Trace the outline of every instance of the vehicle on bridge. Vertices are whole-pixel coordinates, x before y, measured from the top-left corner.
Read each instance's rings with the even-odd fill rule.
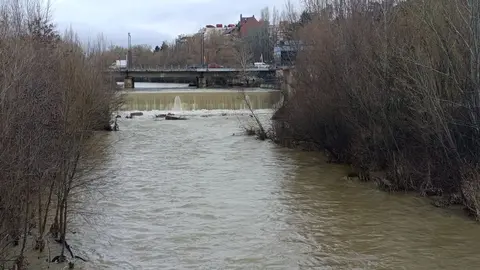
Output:
[[[115,62],[111,64],[109,68],[115,70],[119,70],[128,68],[127,67],[127,60],[116,60]]]
[[[270,68],[270,65],[267,64],[263,62],[255,62],[253,65],[253,67],[258,68]]]

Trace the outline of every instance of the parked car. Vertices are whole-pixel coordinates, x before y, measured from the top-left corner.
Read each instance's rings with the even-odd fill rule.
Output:
[[[109,68],[113,70],[117,70],[126,69],[127,67],[127,61],[125,60],[116,60],[115,62],[111,64]]]

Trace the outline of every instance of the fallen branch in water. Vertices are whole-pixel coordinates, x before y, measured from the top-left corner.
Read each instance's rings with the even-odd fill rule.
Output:
[[[74,254],[72,250],[70,245],[65,241],[63,244],[63,241],[60,239],[55,239],[56,242],[62,245],[64,244],[65,247],[71,256],[71,257],[73,260],[78,259],[83,260],[81,261],[87,262],[87,260],[80,256]],[[65,255],[57,255],[50,261],[53,262],[61,263],[67,261],[67,259]],[[74,263],[71,261],[69,261],[69,268],[73,268]]]

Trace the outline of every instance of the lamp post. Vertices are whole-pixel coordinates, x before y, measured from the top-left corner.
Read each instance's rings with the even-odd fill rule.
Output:
[[[204,62],[205,54],[205,43],[204,45],[205,35],[206,29],[205,29],[200,33],[202,33],[201,38],[202,36],[201,41],[201,67],[203,68],[205,64]]]
[[[207,30],[206,31],[206,27],[201,33],[202,40],[201,41],[201,65],[203,69],[205,67],[208,72],[208,64],[206,63],[205,46],[205,34]]]
[[[131,35],[132,34],[128,33],[128,41],[127,58],[127,70],[131,69],[132,65],[132,53],[131,49],[132,51],[131,44]]]
[[[134,77],[133,77],[129,75],[129,71],[131,71],[132,67],[132,59],[131,40],[131,35],[132,34],[128,33],[128,47],[126,59],[126,76],[124,82],[124,87],[127,88],[132,88],[133,90],[135,84]]]

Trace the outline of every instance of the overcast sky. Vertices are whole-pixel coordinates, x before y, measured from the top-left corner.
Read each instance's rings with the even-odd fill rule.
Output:
[[[254,15],[259,18],[261,9],[267,6],[282,9],[285,4],[284,0],[52,0],[53,14],[54,19],[60,29],[65,29],[71,25],[83,40],[96,37],[98,33],[103,33],[106,38],[115,44],[126,46],[127,42],[127,33],[130,32],[132,37],[132,44],[139,44],[160,45],[163,40],[172,40],[180,34],[194,33],[207,24],[215,24],[220,23],[224,24],[237,23],[240,15],[249,16]]]

